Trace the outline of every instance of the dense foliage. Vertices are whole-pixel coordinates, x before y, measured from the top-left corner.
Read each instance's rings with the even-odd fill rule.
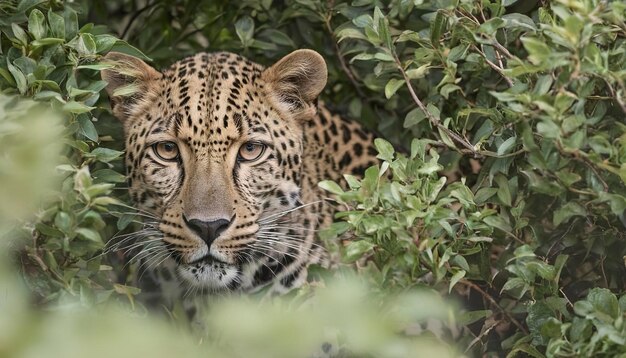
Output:
[[[626,4],[622,1],[582,0],[534,1],[497,0],[331,1],[306,0],[260,1],[120,0],[101,2],[49,0],[6,0],[0,2],[0,210],[0,228],[19,272],[36,302],[48,308],[115,306],[116,324],[107,319],[90,335],[79,328],[86,320],[69,313],[31,317],[6,266],[0,269],[16,296],[1,308],[14,307],[14,315],[0,318],[0,327],[14,320],[13,334],[34,329],[40,332],[39,353],[58,336],[47,334],[46,327],[63,321],[69,332],[95,340],[110,324],[120,328],[106,342],[145,326],[158,338],[153,353],[166,346],[168,329],[141,318],[130,319],[117,310],[143,316],[143,308],[132,299],[138,290],[130,284],[133,271],[123,270],[115,255],[102,254],[106,242],[118,232],[131,232],[142,219],[127,202],[124,187],[121,130],[100,93],[106,84],[99,78],[101,56],[112,49],[151,59],[157,68],[199,51],[233,50],[266,65],[297,48],[313,48],[326,57],[330,79],[322,99],[332,110],[359,121],[385,139],[376,142],[382,164],[368,169],[363,178],[345,177],[346,188],[328,181],[320,184],[341,205],[336,224],[319,235],[341,262],[342,271],[356,271],[369,286],[331,285],[327,291],[314,285],[305,287],[284,302],[264,303],[259,311],[253,301],[217,303],[206,325],[224,331],[188,353],[215,352],[220,356],[297,356],[312,351],[324,327],[338,330],[340,345],[356,356],[407,356],[426,347],[402,327],[434,317],[447,317],[448,310],[430,296],[388,295],[429,286],[442,294],[453,292],[466,307],[455,323],[467,326],[458,349],[470,356],[486,354],[543,357],[626,355],[626,298],[623,294],[626,282]],[[29,354],[25,348],[38,338],[19,340],[0,332],[0,353]],[[259,342],[275,342],[275,351],[258,351]],[[247,319],[250,331],[240,331],[231,323]],[[224,348],[238,337],[246,342],[234,351]],[[297,340],[280,341],[291,330],[302,332]],[[364,305],[349,304],[364,296],[376,297]],[[453,352],[432,342],[426,344],[439,352]],[[150,341],[148,336],[137,340],[137,347]],[[119,281],[120,272],[128,273],[128,281]],[[323,277],[340,275],[329,271]]]

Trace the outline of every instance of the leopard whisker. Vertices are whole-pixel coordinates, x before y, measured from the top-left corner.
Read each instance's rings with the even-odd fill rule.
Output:
[[[117,251],[124,250],[124,253],[128,253],[133,250],[141,247],[144,246],[144,249],[148,248],[150,244],[157,243],[163,239],[159,237],[152,239],[143,241],[131,244],[121,248]]]
[[[299,252],[293,253],[285,251],[278,250],[278,248],[269,246],[265,246],[261,245],[256,247],[260,249],[272,250],[272,251],[285,256],[290,257],[294,259],[298,259],[302,257],[302,255],[305,255],[309,253],[307,252]],[[296,254],[302,254],[298,255]]]
[[[273,241],[279,243],[286,243],[284,244],[298,242],[302,244],[306,244],[306,241],[296,238],[290,237],[292,236],[280,235],[274,235],[260,234],[262,235],[257,235],[258,238],[263,239],[263,241]],[[308,244],[312,247],[326,248],[324,246],[315,242],[312,241]],[[288,240],[288,242],[280,241],[276,239],[278,238],[282,238],[280,239]],[[301,246],[303,245],[299,245],[297,246]]]
[[[318,232],[320,230],[316,229],[290,226],[280,225],[268,225],[266,226],[261,226],[260,230],[269,229],[279,229],[294,230],[298,230],[314,232]]]
[[[113,245],[105,249],[104,254],[107,254],[113,252],[122,252],[126,254],[135,249],[140,248],[144,246],[149,246],[152,244],[161,240],[161,237],[155,237],[151,235],[143,237],[137,241],[133,240],[123,243],[117,245]]]
[[[257,246],[261,246],[263,245],[267,248],[272,249],[270,250],[275,250],[279,249],[275,246],[280,246],[285,247],[289,249],[291,249],[301,254],[305,254],[309,252],[311,248],[305,248],[300,245],[294,245],[292,244],[290,245],[284,242],[280,241],[275,241],[268,240],[264,241],[259,241],[257,242]]]
[[[138,271],[149,271],[149,267],[155,262],[159,260],[163,257],[168,255],[172,253],[165,251],[158,251],[158,250],[153,252],[147,257],[142,258],[142,263],[137,267]],[[139,280],[141,280],[143,273],[139,276]]]
[[[277,220],[281,217],[293,212],[321,202],[323,201],[319,200],[313,202],[301,205],[278,213],[272,214],[266,217],[260,218],[258,221],[259,224],[264,224],[273,222]]]

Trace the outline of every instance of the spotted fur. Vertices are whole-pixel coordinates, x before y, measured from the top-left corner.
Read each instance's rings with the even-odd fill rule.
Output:
[[[315,231],[332,221],[332,208],[322,201],[324,194],[316,185],[322,179],[340,180],[343,173],[359,174],[375,162],[372,136],[355,123],[331,114],[316,98],[326,85],[327,71],[323,58],[312,50],[297,50],[267,69],[240,56],[229,53],[203,53],[181,60],[162,72],[157,71],[139,59],[118,53],[110,53],[106,58],[114,67],[103,71],[114,113],[123,123],[126,140],[126,165],[131,197],[141,211],[155,222],[149,236],[157,242],[155,265],[174,268],[174,275],[160,270],[161,276],[188,290],[205,292],[226,291],[251,291],[270,285],[275,292],[284,292],[303,283],[310,263],[324,263],[326,254],[315,238]],[[241,161],[239,155],[241,147],[250,143],[261,143],[266,147],[260,158],[253,162]],[[155,145],[167,142],[176,144],[180,157],[174,161],[165,161],[156,154]],[[147,248],[144,257],[152,256]],[[198,226],[193,223],[214,223]]]

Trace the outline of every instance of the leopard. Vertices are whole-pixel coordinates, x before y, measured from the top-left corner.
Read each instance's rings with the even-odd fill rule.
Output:
[[[121,121],[125,139],[125,164],[130,198],[139,212],[151,221],[149,241],[158,245],[143,249],[144,258],[156,255],[159,260],[147,275],[155,293],[167,286],[194,293],[255,292],[266,288],[271,292],[282,294],[305,284],[311,265],[329,265],[329,256],[316,233],[332,223],[336,207],[327,200],[328,194],[317,185],[322,180],[341,182],[344,174],[361,176],[366,168],[377,164],[374,135],[358,122],[333,113],[319,98],[328,82],[328,70],[324,57],[314,50],[299,48],[267,67],[236,54],[225,52],[202,52],[176,62],[168,68],[158,71],[140,58],[117,52],[109,52],[104,59],[108,66],[101,72],[114,116]],[[151,298],[158,300],[162,293]]]

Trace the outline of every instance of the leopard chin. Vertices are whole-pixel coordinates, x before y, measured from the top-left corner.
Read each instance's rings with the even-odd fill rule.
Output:
[[[215,292],[218,291],[230,291],[236,283],[239,276],[239,269],[235,266],[208,258],[189,264],[181,264],[177,267],[178,275],[192,290]]]

